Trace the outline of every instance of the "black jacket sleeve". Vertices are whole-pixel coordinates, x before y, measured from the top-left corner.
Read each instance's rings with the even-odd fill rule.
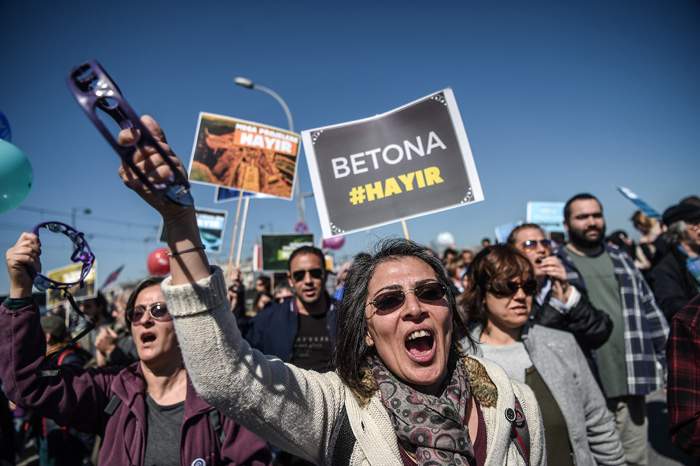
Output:
[[[668,321],[670,322],[674,314],[684,307],[693,297],[697,295],[697,288],[694,288],[693,284],[684,265],[679,262],[684,259],[678,257],[674,252],[670,252],[652,271],[651,275],[654,294],[657,304],[662,310]]]
[[[579,302],[566,313],[562,313],[550,304],[551,295],[547,297],[544,304],[537,309],[536,318],[537,323],[545,326],[571,332],[585,353],[598,348],[606,342],[612,332],[613,324],[609,316],[603,311],[597,309],[592,305],[584,292],[580,292],[581,296]]]

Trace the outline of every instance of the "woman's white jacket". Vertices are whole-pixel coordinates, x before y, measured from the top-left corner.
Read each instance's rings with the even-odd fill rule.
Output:
[[[322,374],[300,369],[252,349],[239,333],[233,315],[229,310],[222,270],[214,267],[210,276],[192,285],[171,285],[169,277],[161,284],[172,316],[189,375],[199,395],[225,414],[278,447],[317,464],[328,465],[403,465],[391,420],[377,394],[362,407],[335,372]],[[506,411],[513,408],[516,395],[522,406],[528,424],[530,439],[530,466],[545,465],[543,428],[538,406],[531,389],[509,379],[503,370],[494,364],[471,356],[473,377],[470,371],[471,391],[480,403],[487,428],[487,465],[525,465],[511,437],[511,424],[506,418]]]

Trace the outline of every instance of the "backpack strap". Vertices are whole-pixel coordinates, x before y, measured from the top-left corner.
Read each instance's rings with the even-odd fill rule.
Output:
[[[505,413],[506,419],[512,424],[511,433],[511,439],[515,444],[518,451],[522,457],[526,465],[526,466],[530,466],[530,435],[526,419],[521,404],[516,396],[514,408],[508,408]]]
[[[336,439],[333,451],[332,460],[331,464],[339,466],[349,466],[353,450],[356,442],[356,438],[351,427],[346,407],[344,406],[339,418],[336,422],[340,426],[337,430],[336,435]]]
[[[208,413],[210,425],[214,431],[216,436],[219,440],[219,449],[224,444],[225,434],[223,427],[223,424],[221,420],[221,415],[218,410],[213,409]]]
[[[104,410],[104,413],[108,416],[112,416],[121,403],[121,399],[116,396],[117,395],[112,395],[111,399],[110,400]]]
[[[64,363],[63,362],[67,356],[75,352],[75,349],[71,347],[66,347],[59,355],[57,361],[57,365],[60,366]]]

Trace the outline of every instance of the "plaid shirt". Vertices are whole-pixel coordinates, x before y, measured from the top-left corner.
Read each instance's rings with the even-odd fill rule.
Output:
[[[628,255],[615,246],[605,244],[605,248],[612,261],[620,292],[625,324],[624,335],[628,391],[630,395],[645,395],[663,386],[663,373],[657,373],[656,360],[666,369],[665,346],[669,330],[667,322],[662,312],[657,306],[652,291]],[[556,252],[566,266],[569,282],[585,292],[586,287],[583,279],[573,263],[566,248],[562,247]]]
[[[680,448],[694,456],[700,458],[700,294],[673,316],[671,327],[671,332],[667,347],[669,367],[668,388],[668,403],[671,425],[671,431],[673,442]]]

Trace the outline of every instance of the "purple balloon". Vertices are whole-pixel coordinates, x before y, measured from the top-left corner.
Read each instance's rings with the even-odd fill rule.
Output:
[[[322,248],[326,249],[337,250],[343,247],[345,243],[345,237],[341,235],[336,236],[324,239],[322,242]]]

